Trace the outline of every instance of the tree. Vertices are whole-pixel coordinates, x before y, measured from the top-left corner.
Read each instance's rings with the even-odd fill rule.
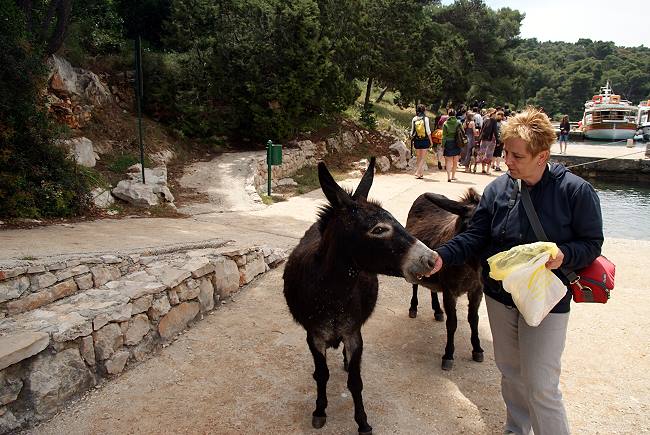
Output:
[[[26,19],[26,30],[35,40],[39,44],[44,44],[45,48],[45,54],[49,55],[54,53],[60,48],[64,41],[68,27],[72,9],[72,0],[50,0],[48,1],[16,0],[16,4],[23,12]]]
[[[66,216],[82,213],[88,202],[88,187],[85,179],[77,170],[76,164],[54,143],[52,127],[41,109],[42,103],[38,94],[44,83],[43,48],[35,45],[29,31],[29,20],[15,4],[5,2],[0,7],[0,22],[5,24],[0,35],[0,46],[5,47],[0,52],[0,215],[4,217],[33,217]]]

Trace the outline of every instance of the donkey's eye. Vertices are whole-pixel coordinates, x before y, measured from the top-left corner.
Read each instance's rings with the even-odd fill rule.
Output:
[[[384,233],[388,231],[388,228],[380,226],[375,226],[371,231],[372,234],[379,235]]]

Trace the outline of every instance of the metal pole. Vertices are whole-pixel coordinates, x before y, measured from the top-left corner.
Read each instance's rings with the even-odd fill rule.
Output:
[[[271,140],[270,139],[267,143],[267,158],[268,172],[267,170],[268,178],[268,183],[267,185],[268,189],[267,189],[269,198],[271,195],[271,176],[272,172],[271,159],[271,153],[272,145],[273,145]]]
[[[136,89],[135,95],[136,99],[138,121],[140,156],[143,184],[145,184],[145,167],[144,160],[143,137],[141,105],[141,100],[143,96],[143,88],[142,79],[143,81],[142,64],[141,38],[139,34],[135,41],[135,59],[136,75],[135,79]]]

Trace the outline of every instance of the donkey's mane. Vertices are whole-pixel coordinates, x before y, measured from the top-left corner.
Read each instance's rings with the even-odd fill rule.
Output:
[[[461,198],[459,202],[469,205],[470,204],[478,204],[480,201],[480,196],[473,188],[469,188]]]

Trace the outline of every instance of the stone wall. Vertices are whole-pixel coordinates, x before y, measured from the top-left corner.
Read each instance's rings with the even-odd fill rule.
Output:
[[[180,249],[154,255],[104,255],[52,261],[31,261],[0,268],[0,414],[0,435],[52,416],[71,399],[96,385],[102,379],[118,376],[124,369],[147,358],[206,313],[219,307],[229,296],[261,274],[285,260],[286,252],[265,247],[239,248],[221,243],[216,246],[197,249]]]
[[[601,159],[590,157],[555,155],[551,157],[551,161],[561,163],[570,168],[570,171],[586,179],[596,179],[604,181],[641,182],[645,183],[650,182],[650,159],[602,159],[602,161],[593,162]]]
[[[295,174],[297,171],[306,166],[315,166],[317,162],[326,152],[324,143],[319,144],[318,146],[309,140],[301,141],[295,143],[296,148],[283,148],[282,165],[272,166],[272,188],[277,186],[280,181]],[[268,166],[265,158],[258,161],[256,165],[253,169],[253,177],[252,184],[258,192],[266,192],[267,182]]]

